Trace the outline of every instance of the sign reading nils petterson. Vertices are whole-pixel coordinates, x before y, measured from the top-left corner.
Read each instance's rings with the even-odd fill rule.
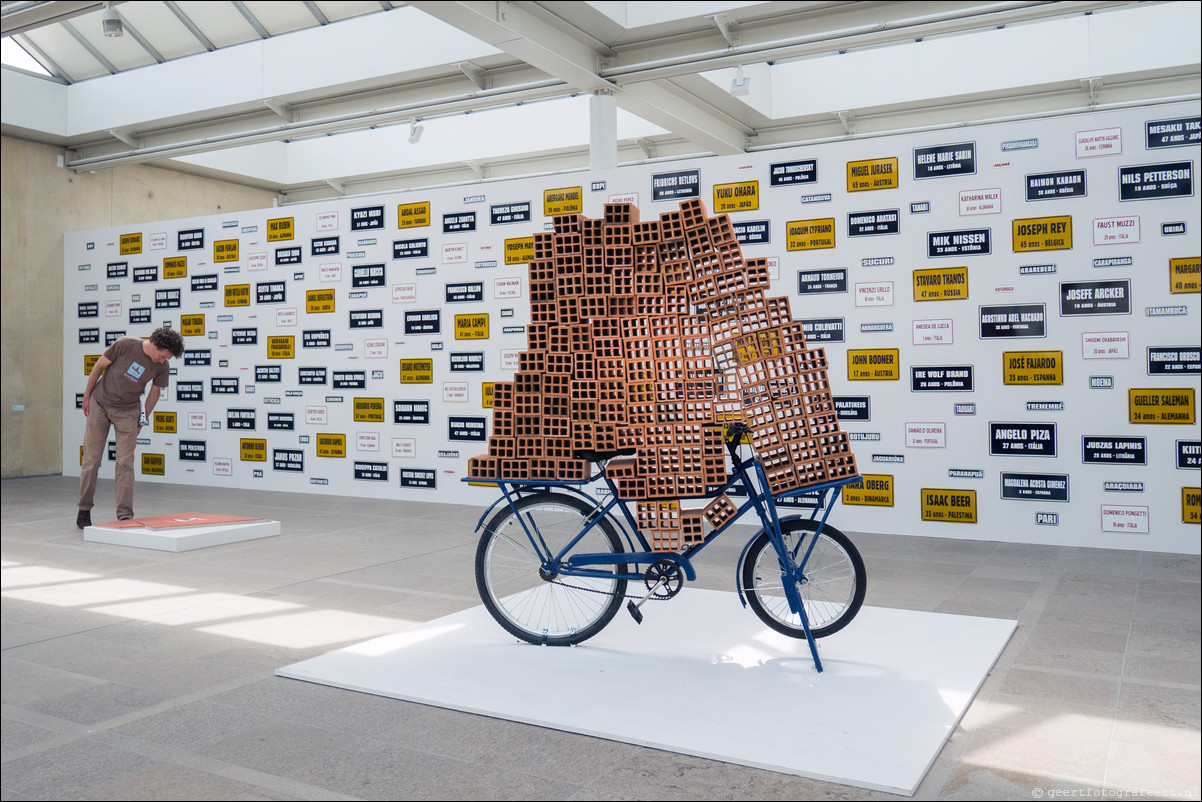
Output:
[[[1169,262],[1170,284],[1170,292],[1174,294],[1200,293],[1200,277],[1202,277],[1202,257],[1196,257],[1170,258]]]
[[[1194,195],[1192,161],[1175,162],[1123,167],[1119,167],[1119,200],[1124,201],[1180,197],[1189,197]]]
[[[813,183],[817,181],[817,165],[816,158],[792,162],[780,163],[771,163],[770,168],[770,186],[776,186],[806,183]]]
[[[1005,385],[1063,385],[1063,351],[1015,351],[1003,353],[1003,379]]]
[[[991,456],[1022,456],[1055,457],[1057,453],[1056,423],[1048,422],[989,422],[989,452]]]
[[[1026,200],[1033,201],[1069,197],[1083,197],[1087,195],[1086,173],[1084,169],[1027,175],[1025,183],[1026,187]]]
[[[1016,253],[1034,251],[1063,250],[1072,249],[1072,216],[1062,216],[1016,219],[1012,221],[1013,251]]]
[[[129,233],[120,235],[119,240],[119,253],[123,255],[141,254],[142,250],[142,233]]]
[[[921,488],[922,520],[961,523],[977,523],[977,503],[975,490],[929,488]]]
[[[745,211],[759,210],[759,181],[753,181],[737,182],[715,185],[713,189],[713,208],[715,214]]]
[[[1060,283],[1061,303],[1060,315],[1064,316],[1085,315],[1127,314],[1131,312],[1129,278],[1115,280],[1083,282],[1064,282]]]
[[[433,384],[433,359],[401,359],[400,364],[400,384]]]
[[[405,229],[429,226],[431,221],[431,206],[430,201],[398,205],[397,211],[398,217],[398,229]]]
[[[986,255],[992,253],[991,236],[991,228],[949,231],[928,232],[928,258],[967,255]]]
[[[268,219],[267,224],[266,238],[268,242],[284,241],[293,239],[295,229],[294,220],[291,216],[286,218]]]
[[[1014,338],[1046,337],[1046,309],[1044,304],[1024,304],[1017,305],[981,306],[979,310],[979,337],[983,339],[1009,337]]]
[[[694,169],[652,175],[652,186],[651,199],[655,202],[669,200],[678,200],[688,198],[700,197],[700,170]]]
[[[956,267],[913,270],[913,295],[914,301],[961,300],[969,298],[968,285],[968,267]]]
[[[788,251],[796,251],[835,248],[835,218],[828,218],[792,221],[786,222],[786,247]]]
[[[544,215],[549,217],[557,215],[581,213],[582,209],[582,186],[549,189],[544,191],[543,196]]]
[[[914,149],[914,179],[921,179],[943,177],[957,175],[970,175],[976,173],[976,146],[974,142],[947,145],[939,145]]]
[[[899,233],[899,209],[875,211],[855,212],[848,214],[848,237],[854,237],[893,234]]]
[[[1145,122],[1146,148],[1151,149],[1196,145],[1202,142],[1202,118],[1195,116],[1151,121]]]
[[[534,241],[532,237],[504,239],[505,265],[526,264],[534,258]]]
[[[899,184],[898,157],[889,157],[847,162],[847,191],[852,192],[898,188]]]
[[[1184,424],[1193,425],[1196,420],[1196,388],[1128,388],[1129,424]]]
[[[847,360],[848,380],[900,380],[899,349],[850,349],[847,354]]]
[[[894,507],[894,475],[882,475],[864,474],[859,482],[843,486],[841,499],[844,504],[864,506],[871,506]]]
[[[213,261],[217,263],[237,262],[239,258],[239,240],[235,239],[216,241],[213,244]]]

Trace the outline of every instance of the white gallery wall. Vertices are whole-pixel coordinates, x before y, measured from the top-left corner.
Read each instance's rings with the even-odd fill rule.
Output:
[[[960,538],[1199,553],[1200,218],[1198,197],[1199,103],[1186,103],[829,143],[789,150],[374,196],[67,234],[65,246],[63,473],[78,476],[84,420],[79,405],[88,369],[113,338],[169,325],[183,332],[188,349],[138,446],[138,480],[487,505],[497,491],[464,483],[468,458],[487,451],[491,382],[510,379],[526,342],[529,307],[525,262],[532,233],[548,230],[556,212],[602,217],[606,202],[633,202],[647,221],[695,196],[714,214],[729,213],[746,256],[770,259],[774,295],[789,296],[794,318],[806,322],[809,346],[825,348],[836,403],[866,483],[846,490],[831,520],[840,529]]]

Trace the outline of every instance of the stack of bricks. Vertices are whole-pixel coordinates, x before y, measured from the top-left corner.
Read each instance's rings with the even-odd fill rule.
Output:
[[[675,550],[702,540],[705,522],[716,528],[734,515],[735,507],[724,495],[702,510],[682,509],[678,499],[698,497],[726,481],[723,424],[736,420],[748,423],[774,495],[857,473],[846,435],[838,428],[822,349],[807,350],[801,324],[793,321],[788,298],[766,295],[770,282],[766,259],[744,260],[727,215],[708,217],[702,201],[693,199],[653,221],[641,222],[633,204],[607,204],[602,221],[569,214],[553,218],[553,231],[534,235],[534,258],[529,264],[531,311],[527,350],[521,354],[514,380],[494,384],[493,429],[488,452],[469,461],[469,475],[481,479],[580,481],[590,477],[590,463],[575,456],[580,451],[605,452],[635,449],[638,456],[610,461],[607,470],[623,498],[637,502],[638,520],[657,550]]]

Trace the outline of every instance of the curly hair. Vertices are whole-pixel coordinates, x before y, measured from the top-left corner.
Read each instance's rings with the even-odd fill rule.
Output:
[[[161,349],[169,351],[177,358],[181,357],[185,350],[183,338],[179,333],[172,329],[167,327],[162,327],[154,331],[149,338],[150,342],[155,346]]]

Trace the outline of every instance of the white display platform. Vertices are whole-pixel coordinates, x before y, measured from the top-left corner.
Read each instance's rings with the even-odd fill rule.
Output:
[[[822,780],[912,795],[1016,628],[1015,621],[866,607],[846,630],[818,641],[824,672],[816,672],[806,641],[787,638],[768,629],[731,593],[686,588],[676,600],[646,603],[641,627],[623,610],[603,632],[578,647],[541,647],[514,641],[480,606],[276,670],[281,676]]]
[[[178,552],[280,535],[280,522],[272,520],[254,520],[249,521],[163,528],[136,527],[116,528],[94,525],[83,528],[83,537],[85,541],[165,551]]]

